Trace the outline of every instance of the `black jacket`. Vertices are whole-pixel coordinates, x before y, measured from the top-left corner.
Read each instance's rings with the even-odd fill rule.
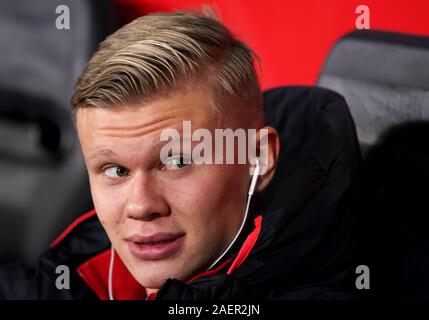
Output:
[[[281,149],[277,171],[265,193],[261,195],[251,211],[244,234],[216,273],[202,274],[196,279],[184,283],[170,278],[156,295],[156,299],[343,299],[352,298],[354,282],[353,239],[357,194],[357,184],[360,156],[354,125],[345,101],[340,95],[326,89],[305,87],[284,87],[265,92],[264,101],[267,124],[277,128],[281,138]],[[41,258],[35,268],[26,268],[18,264],[0,266],[0,299],[107,299],[107,272],[110,253],[110,243],[94,212],[90,212],[80,218],[61,235]],[[117,299],[145,298],[144,289],[139,287],[118,258],[115,275],[114,291]],[[55,284],[58,276],[55,272],[57,265],[67,265],[70,270],[70,289],[58,290]],[[260,227],[254,227],[254,221],[259,221]]]

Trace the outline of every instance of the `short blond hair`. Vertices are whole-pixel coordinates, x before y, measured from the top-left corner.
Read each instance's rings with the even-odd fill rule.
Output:
[[[177,89],[191,82],[207,83],[212,101],[221,110],[238,114],[250,116],[256,126],[263,124],[262,95],[255,67],[255,61],[259,61],[253,50],[233,36],[231,32],[214,17],[195,12],[190,13],[178,11],[170,13],[156,13],[140,17],[118,30],[104,40],[85,68],[75,84],[75,91],[71,100],[73,119],[78,108],[93,107],[105,107],[133,103],[151,99]]]

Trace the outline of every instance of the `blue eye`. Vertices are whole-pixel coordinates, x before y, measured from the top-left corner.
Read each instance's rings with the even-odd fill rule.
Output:
[[[170,157],[164,161],[165,166],[169,169],[172,170],[179,170],[184,168],[190,164],[191,164],[191,161],[187,158],[181,155],[177,156],[174,156]]]
[[[117,178],[124,177],[128,176],[129,172],[129,170],[124,167],[120,166],[113,166],[106,168],[104,171],[107,177],[108,176],[110,178]]]

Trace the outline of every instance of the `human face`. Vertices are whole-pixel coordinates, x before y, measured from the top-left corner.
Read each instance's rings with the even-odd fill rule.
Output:
[[[215,128],[232,127],[212,104],[206,91],[202,88],[195,86],[186,90],[155,99],[140,105],[125,105],[108,108],[81,108],[77,113],[77,128],[90,179],[91,191],[96,212],[114,247],[121,259],[138,282],[146,288],[159,288],[167,278],[186,279],[206,269],[225,249],[238,231],[244,213],[247,189],[251,178],[248,165],[238,164],[198,164],[178,165],[173,162],[164,164],[160,157],[160,151],[165,142],[160,142],[160,135],[163,129],[173,128],[181,132],[183,120],[192,120],[192,128],[206,128],[214,132]],[[160,240],[169,240],[163,244],[153,244]]]

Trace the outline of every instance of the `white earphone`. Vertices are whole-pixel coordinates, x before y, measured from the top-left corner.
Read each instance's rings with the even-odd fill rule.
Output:
[[[213,268],[225,255],[231,248],[235,242],[238,238],[246,222],[249,209],[250,205],[250,202],[254,192],[260,171],[260,164],[258,159],[255,159],[256,165],[248,192],[248,194],[244,216],[240,227],[238,231],[233,239],[228,246],[224,251],[211,265],[207,270],[207,271]],[[109,300],[114,300],[113,291],[112,281],[113,277],[114,255],[115,255],[114,249],[112,243],[111,250],[111,254],[109,266],[108,281],[108,290]]]

